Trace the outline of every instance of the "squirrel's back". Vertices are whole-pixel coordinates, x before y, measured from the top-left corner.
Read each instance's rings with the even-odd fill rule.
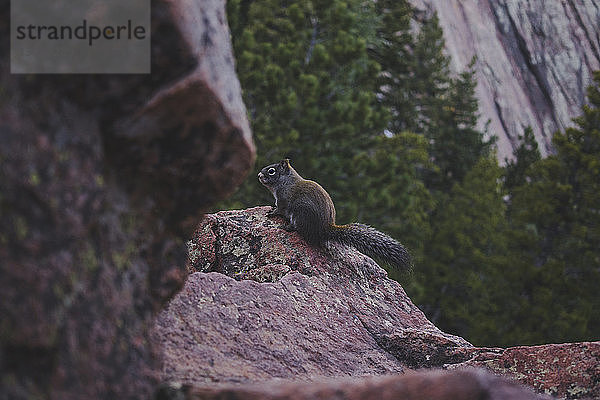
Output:
[[[328,232],[331,226],[335,224],[335,210],[333,202],[327,192],[317,182],[301,179],[290,191],[287,205],[290,215],[290,222],[296,229],[300,235],[312,245],[322,245],[328,238]]]

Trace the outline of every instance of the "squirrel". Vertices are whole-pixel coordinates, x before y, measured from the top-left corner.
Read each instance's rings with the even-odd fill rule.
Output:
[[[404,246],[389,236],[367,225],[356,223],[344,225],[336,225],[335,220],[336,214],[334,204],[330,196],[323,187],[313,181],[302,178],[291,165],[289,159],[283,159],[278,163],[269,165],[263,168],[258,175],[259,182],[271,191],[275,199],[275,206],[267,215],[278,215],[284,217],[288,223],[283,228],[288,231],[296,231],[311,245],[320,247],[330,241],[348,245],[371,257],[380,259],[402,270],[409,270],[412,266],[411,256]]]

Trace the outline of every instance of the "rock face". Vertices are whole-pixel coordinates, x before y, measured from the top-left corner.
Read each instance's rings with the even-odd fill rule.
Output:
[[[464,339],[443,333],[428,321],[423,314],[410,300],[398,282],[387,279],[385,272],[370,259],[357,252],[346,252],[336,247],[329,249],[335,256],[310,248],[295,234],[282,234],[279,222],[266,217],[267,207],[243,211],[223,212],[207,216],[190,243],[191,257],[189,268],[192,272],[184,288],[157,319],[157,330],[165,358],[163,370],[165,379],[190,384],[201,384],[211,382],[249,382],[276,377],[281,378],[309,379],[320,376],[356,376],[400,372],[405,369],[442,364],[454,358],[453,347],[471,347]],[[216,271],[207,274],[193,271]],[[456,361],[465,360],[461,353]],[[402,353],[397,358],[391,351]]]
[[[206,216],[188,243],[190,258],[188,264],[189,277],[183,289],[157,317],[154,336],[163,354],[162,380],[184,384],[186,398],[242,398],[252,392],[254,398],[301,399],[328,398],[324,393],[346,393],[339,398],[371,398],[356,396],[358,392],[367,393],[371,380],[353,382],[362,390],[349,390],[346,382],[331,382],[315,392],[312,385],[281,387],[281,383],[250,386],[220,386],[224,384],[249,384],[269,381],[275,378],[308,381],[320,380],[324,377],[353,377],[404,373],[417,368],[447,368],[481,367],[524,383],[540,391],[570,398],[597,396],[600,392],[600,342],[509,348],[476,348],[463,339],[443,332],[436,328],[411,301],[398,283],[387,278],[387,273],[367,257],[350,248],[333,244],[324,249],[311,248],[295,233],[285,232],[282,219],[265,216],[270,207],[260,207],[246,210],[222,212]],[[389,384],[397,389],[433,378],[451,380],[465,372],[455,371],[446,375],[414,375],[408,380],[393,377],[379,388],[385,393]],[[477,393],[477,383],[470,388]],[[486,375],[482,380],[496,379]]]
[[[156,311],[180,288],[185,277],[186,250],[184,242],[206,205],[230,193],[252,165],[254,152],[234,68],[223,1],[152,2],[152,75],[9,75],[9,1],[3,0],[0,9],[0,88],[0,293],[0,399],[150,398],[156,384],[156,354],[149,340],[148,328]]]
[[[489,132],[498,136],[499,156],[501,160],[511,155],[518,135],[528,126],[532,127],[543,156],[551,151],[551,138],[556,131],[571,125],[571,118],[580,115],[585,99],[585,89],[591,82],[591,71],[600,69],[600,4],[594,0],[558,0],[554,1],[532,0],[516,1],[500,0],[411,0],[412,4],[428,14],[437,12],[445,35],[447,52],[451,56],[454,69],[460,72],[466,68],[473,56],[477,56],[476,77],[478,82],[477,93],[481,114],[480,123],[482,127],[490,119]]]

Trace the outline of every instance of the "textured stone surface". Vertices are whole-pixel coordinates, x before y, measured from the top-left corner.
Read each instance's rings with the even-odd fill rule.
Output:
[[[429,322],[424,315],[411,301],[398,283],[387,278],[386,272],[366,256],[343,247],[333,246],[327,250],[312,249],[295,233],[283,232],[280,219],[265,217],[269,207],[261,207],[242,211],[221,212],[206,217],[189,244],[191,251],[190,270],[219,271],[208,273],[192,272],[184,288],[157,319],[157,334],[165,358],[163,370],[164,379],[193,384],[212,382],[253,382],[275,377],[284,378],[310,379],[320,376],[346,376],[375,375],[403,371],[406,367],[413,368],[466,360],[465,355],[454,361],[454,347],[472,347],[465,340],[442,332]]]
[[[477,367],[483,367],[495,373],[505,375],[517,380],[540,391],[563,398],[600,398],[600,342],[553,344],[537,346],[523,346],[504,349],[496,349],[481,353],[469,361],[457,365],[452,367],[472,366]]]
[[[477,56],[476,75],[478,86],[476,91],[480,106],[480,123],[482,127],[490,119],[489,131],[499,137],[499,155],[501,159],[512,154],[512,149],[518,135],[523,133],[524,127],[532,126],[543,155],[551,151],[551,136],[558,130],[571,125],[571,118],[580,114],[585,98],[585,89],[591,82],[591,71],[600,69],[600,4],[594,0],[555,0],[551,1],[537,0],[510,1],[506,0],[410,0],[418,9],[438,13],[454,69],[460,71],[466,68],[473,56]]]
[[[254,149],[239,82],[235,73],[234,61],[223,1],[182,0],[162,2],[168,23],[175,24],[180,43],[168,37],[164,38],[165,56],[176,56],[194,62],[186,73],[157,87],[134,112],[121,116],[113,121],[108,142],[113,162],[120,173],[125,174],[130,189],[152,193],[153,204],[167,221],[182,225],[183,230],[177,232],[187,235],[192,231],[199,218],[198,212],[230,194],[245,177],[254,160]],[[183,61],[171,58],[168,71],[174,70]],[[164,37],[153,33],[153,42]],[[177,43],[182,49],[170,49]]]
[[[186,387],[176,390],[165,390],[159,400],[182,398],[189,400],[199,399],[208,400],[212,399],[249,400],[326,400],[330,399],[347,400],[394,400],[398,399],[409,400],[478,400],[482,399],[495,400],[550,400],[550,397],[536,394],[530,389],[525,388],[513,382],[477,370],[459,371],[434,371],[411,372],[404,375],[355,379],[342,379],[310,383],[268,382],[260,384],[241,386],[206,387],[202,388]]]
[[[157,318],[154,334],[164,356],[162,380],[187,385],[182,391],[192,398],[211,398],[221,396],[240,398],[251,394],[257,398],[324,398],[332,390],[350,396],[360,393],[366,397],[344,397],[339,398],[371,398],[368,390],[362,391],[372,381],[356,381],[357,388],[344,393],[349,381],[332,382],[315,392],[311,386],[290,386],[281,382],[269,384],[272,379],[318,381],[324,377],[351,377],[406,373],[415,368],[463,369],[467,367],[479,367],[520,382],[537,390],[569,398],[597,397],[599,389],[599,342],[507,348],[476,348],[461,338],[441,332],[415,307],[398,283],[388,279],[385,272],[370,259],[351,248],[335,245],[320,250],[310,247],[297,234],[282,230],[283,220],[265,216],[271,207],[259,207],[246,210],[221,212],[205,216],[189,242],[188,280],[183,289]],[[467,376],[472,393],[479,393],[479,384]],[[232,383],[257,385],[235,387],[221,386]],[[436,375],[416,376],[416,383]],[[459,375],[441,375],[452,381],[463,372],[455,372]],[[409,382],[397,377],[385,382]],[[379,394],[387,393],[388,385],[382,385]]]
[[[253,148],[232,60],[223,1],[169,2],[160,0],[152,3],[152,75],[9,75],[9,0],[1,0],[0,13],[0,267],[0,399],[150,398],[156,382],[157,356],[150,343],[148,329],[154,315],[183,283],[187,256],[184,241],[191,234],[190,221],[195,224],[206,205],[232,191],[253,162]]]

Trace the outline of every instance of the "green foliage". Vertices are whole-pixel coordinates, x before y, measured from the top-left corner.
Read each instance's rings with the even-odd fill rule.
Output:
[[[466,175],[462,183],[456,184],[443,200],[444,206],[439,208],[433,224],[434,230],[431,240],[427,243],[424,262],[415,273],[418,283],[422,288],[416,300],[434,323],[446,330],[463,335],[469,338],[480,337],[487,328],[479,324],[484,314],[496,308],[491,299],[489,288],[495,285],[496,272],[506,265],[506,242],[503,233],[506,232],[505,205],[502,199],[502,188],[500,182],[502,171],[494,157],[482,157]]]
[[[527,127],[524,132],[524,134],[519,136],[520,145],[514,151],[514,159],[512,160],[505,159],[506,166],[505,169],[505,185],[509,191],[516,187],[523,185],[529,181],[530,179],[528,175],[530,167],[541,159],[541,155],[531,127]]]
[[[435,134],[434,130],[440,111],[446,106],[451,107],[452,105],[446,102],[450,85],[449,58],[443,54],[445,43],[437,15],[430,20],[424,22],[418,34],[413,51],[413,64],[411,80],[411,96],[418,110],[412,118],[417,123],[409,128],[418,132],[422,132],[431,139]]]
[[[377,40],[373,41],[369,49],[369,56],[380,65],[381,73],[377,76],[376,87],[381,104],[389,110],[393,117],[389,119],[387,129],[393,132],[400,132],[410,130],[416,131],[416,118],[417,112],[413,87],[413,78],[417,65],[417,61],[413,55],[414,39],[410,31],[412,8],[407,1],[384,0],[375,2],[376,12],[382,18],[375,35]]]
[[[542,160],[531,129],[526,129],[512,160],[502,169],[494,158],[494,139],[477,129],[478,109],[475,94],[474,62],[458,76],[449,72],[450,59],[445,55],[443,33],[435,16],[423,23],[417,34],[411,29],[412,7],[407,0],[357,1],[268,0],[257,2],[230,0],[227,7],[238,71],[258,152],[256,168],[232,199],[218,207],[238,208],[272,203],[271,194],[256,181],[257,170],[286,156],[305,178],[317,180],[332,195],[341,224],[360,220],[397,238],[410,248],[417,262],[413,277],[392,276],[401,280],[412,298],[440,328],[482,345],[504,345],[590,339],[600,335],[600,298],[595,287],[600,277],[600,91],[600,74],[595,75],[597,84],[588,93],[590,102],[574,127],[554,136],[556,154]]]
[[[577,126],[556,133],[553,139],[556,154],[542,160],[535,161],[527,170],[529,181],[514,188],[511,204],[511,214],[515,232],[515,239],[522,239],[520,248],[516,249],[521,258],[519,262],[524,273],[532,278],[524,282],[516,282],[525,309],[537,312],[534,319],[522,318],[519,327],[532,342],[585,340],[597,336],[600,331],[600,318],[597,312],[600,302],[597,286],[600,279],[600,138],[600,73],[595,73],[595,85],[588,89],[589,105],[584,106],[583,115],[573,120]]]
[[[449,70],[450,59],[444,54],[445,40],[436,15],[424,23],[415,39],[410,33],[410,7],[407,2],[377,1],[378,11],[383,15],[383,24],[377,35],[380,40],[370,53],[381,66],[382,73],[379,78],[378,85],[380,102],[389,109],[392,115],[387,127],[392,132],[408,130],[425,135],[430,141],[430,153],[437,168],[434,173],[427,175],[425,180],[428,188],[448,192],[454,184],[459,182],[481,157],[489,154],[494,140],[484,140],[484,133],[477,130],[478,106],[475,96],[474,59],[467,70],[456,77],[452,77]]]
[[[248,4],[240,1],[227,2],[233,32],[240,33],[233,41],[238,60],[238,74],[244,89],[244,99],[249,112],[258,152],[255,175],[258,169],[283,157],[289,157],[305,176],[319,181],[338,201],[338,212],[343,217],[346,213],[345,195],[348,191],[347,174],[354,156],[361,150],[359,144],[380,132],[385,124],[385,113],[376,101],[374,87],[379,66],[368,58],[366,51],[368,38],[375,36],[374,26],[366,23],[375,18],[373,9],[361,2],[328,1],[324,2],[270,0]],[[271,202],[268,192],[251,178],[234,197],[231,206],[245,206]]]
[[[374,226],[397,238],[402,238],[405,245],[409,247],[417,260],[422,259],[424,243],[429,239],[431,229],[429,221],[429,216],[434,207],[433,197],[419,178],[420,171],[426,168],[435,168],[429,160],[427,141],[423,136],[408,132],[402,132],[392,137],[378,136],[369,151],[360,153],[354,160],[351,175],[356,186],[353,191],[353,206],[351,214],[355,219]]]
[[[455,183],[460,183],[468,172],[474,167],[480,158],[489,156],[495,140],[494,136],[486,141],[483,133],[476,128],[478,117],[478,106],[475,94],[476,83],[473,68],[476,60],[473,59],[469,70],[462,72],[458,77],[449,79],[447,89],[440,94],[436,94],[437,98],[431,101],[428,111],[425,134],[430,139],[432,156],[439,169],[439,174],[430,175],[426,179],[428,185],[431,189],[447,193]]]
[[[596,73],[594,86],[588,90],[589,105],[583,107],[583,115],[575,119],[576,126],[556,133],[553,139],[556,154],[541,160],[531,129],[526,129],[514,154],[514,160],[508,162],[504,171],[504,186],[508,194],[506,211],[499,195],[493,196],[492,182],[499,182],[500,175],[480,166],[468,173],[460,186],[455,186],[448,198],[446,206],[438,212],[431,246],[426,248],[426,260],[420,272],[426,288],[420,300],[426,312],[441,328],[464,336],[476,344],[501,346],[587,340],[596,338],[600,332],[600,318],[597,312],[600,302],[597,286],[600,279],[600,102],[600,73]]]

